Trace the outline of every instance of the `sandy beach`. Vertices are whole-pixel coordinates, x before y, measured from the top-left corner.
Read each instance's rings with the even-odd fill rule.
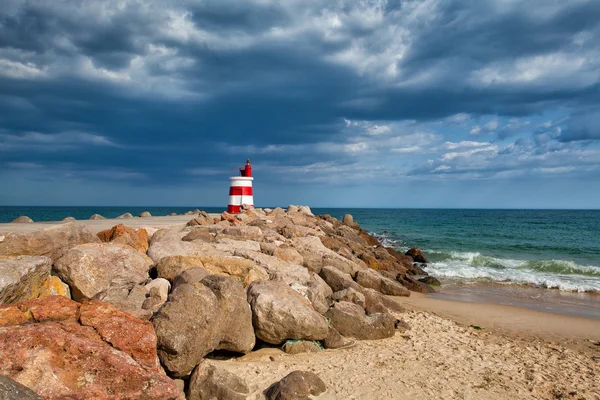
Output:
[[[374,341],[358,341],[353,348],[338,350],[324,350],[317,354],[289,355],[277,349],[264,349],[233,361],[220,361],[223,366],[247,380],[257,400],[268,385],[294,370],[304,370],[314,372],[322,378],[330,389],[325,399],[600,399],[600,347],[593,344],[600,342],[600,321],[590,319],[558,315],[515,307],[486,304],[476,304],[433,299],[412,292],[409,298],[395,298],[407,308],[407,312],[396,316],[409,324],[411,329],[402,334],[398,333],[392,338]],[[482,327],[479,331],[471,326]]]

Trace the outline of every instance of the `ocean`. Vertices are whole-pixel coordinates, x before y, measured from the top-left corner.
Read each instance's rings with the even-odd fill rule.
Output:
[[[352,214],[362,227],[379,238],[386,245],[405,251],[412,247],[419,247],[432,262],[424,269],[431,275],[438,277],[444,284],[481,282],[524,285],[541,288],[555,288],[563,291],[600,293],[600,210],[533,210],[433,209],[370,209],[312,208],[315,214],[329,214],[339,219],[346,213]],[[2,206],[0,210],[0,223],[9,222],[21,215],[27,215],[35,221],[59,221],[68,216],[86,220],[93,214],[97,213],[109,218],[129,212],[135,215],[148,210],[153,216],[166,215],[174,212],[180,214],[196,208],[215,213],[224,211],[221,207],[12,207]]]

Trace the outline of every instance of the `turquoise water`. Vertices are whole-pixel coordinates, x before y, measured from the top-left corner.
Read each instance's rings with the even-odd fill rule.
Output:
[[[361,226],[377,236],[386,244],[404,251],[411,247],[420,247],[432,262],[425,270],[447,282],[494,282],[523,284],[572,291],[600,292],[600,210],[473,210],[419,209],[325,209],[313,208],[315,214],[327,213],[339,219],[346,213],[351,213]],[[197,208],[210,212],[222,212],[223,208],[190,207],[0,207],[0,222],[9,222],[21,215],[27,215],[35,221],[58,221],[69,215],[79,219],[87,219],[93,214],[98,213],[106,217],[115,217],[126,212],[136,215],[147,210],[153,215],[167,215],[173,212],[181,214]]]

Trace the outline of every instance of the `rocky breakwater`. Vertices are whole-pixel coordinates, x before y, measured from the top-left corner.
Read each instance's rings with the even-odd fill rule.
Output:
[[[277,208],[273,210],[249,209],[238,215],[224,213],[218,219],[201,212],[185,226],[149,232],[120,225],[94,235],[85,227],[68,224],[39,232],[6,234],[0,238],[0,339],[0,374],[16,383],[1,388],[24,385],[44,398],[141,398],[156,399],[183,398],[196,399],[220,398],[243,399],[249,395],[283,393],[288,381],[265,388],[253,388],[209,359],[214,351],[226,351],[232,355],[249,353],[259,346],[276,346],[291,354],[346,347],[355,340],[381,339],[393,336],[398,329],[408,329],[401,319],[402,307],[388,296],[409,296],[411,291],[429,292],[434,289],[414,277],[424,274],[412,257],[383,246],[348,215],[342,222],[327,215],[315,217],[307,206],[290,206],[287,211]],[[319,393],[326,389],[319,383]]]

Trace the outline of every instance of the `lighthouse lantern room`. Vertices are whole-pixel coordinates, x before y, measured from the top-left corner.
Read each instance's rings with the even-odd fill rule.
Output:
[[[240,168],[240,176],[234,176],[230,177],[229,202],[227,212],[235,214],[240,213],[242,206],[254,206],[252,184],[253,179],[252,174],[252,167],[250,163],[250,159],[247,159],[246,164],[243,168]]]

